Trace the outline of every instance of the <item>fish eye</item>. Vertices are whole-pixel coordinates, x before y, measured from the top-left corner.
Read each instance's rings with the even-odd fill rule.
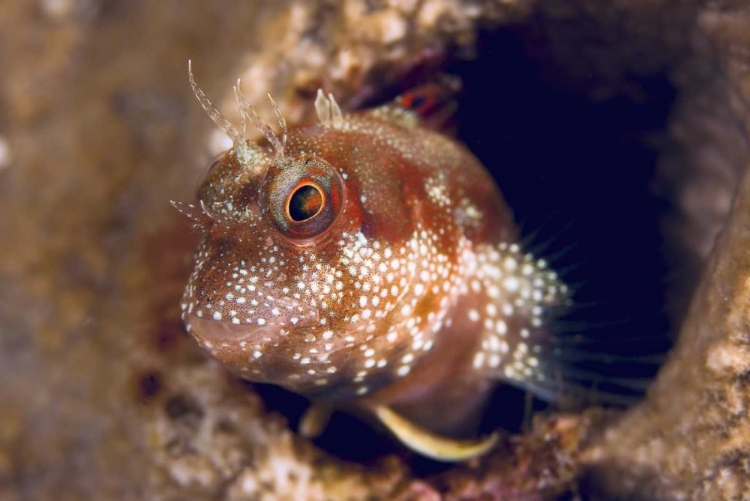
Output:
[[[290,194],[287,203],[287,214],[290,220],[297,222],[305,221],[315,217],[320,213],[325,203],[325,196],[320,187],[312,184],[302,184],[294,188]]]
[[[292,163],[270,170],[263,189],[265,201],[264,210],[281,233],[294,242],[303,244],[308,240],[322,234],[337,220],[342,208],[343,186],[341,178],[337,172],[323,160],[310,159]]]

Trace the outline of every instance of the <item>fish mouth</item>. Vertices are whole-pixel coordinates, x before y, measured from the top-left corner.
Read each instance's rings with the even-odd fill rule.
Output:
[[[320,316],[318,310],[292,298],[275,298],[269,294],[260,294],[261,301],[251,308],[241,308],[234,304],[226,304],[222,302],[214,302],[215,306],[209,311],[191,308],[184,312],[183,319],[189,333],[205,348],[215,356],[221,351],[234,350],[259,350],[268,345],[277,345],[281,339],[293,331],[318,322]]]
[[[285,327],[278,325],[267,325],[261,326],[257,325],[237,324],[198,317],[193,315],[186,315],[185,319],[189,332],[203,345],[208,345],[209,348],[226,344],[269,342],[280,336]]]
[[[268,361],[268,355],[277,352],[279,345],[290,331],[279,325],[236,325],[229,322],[225,322],[191,316],[187,316],[185,320],[189,332],[201,347],[213,358],[234,373],[248,377],[250,372],[255,374],[251,379],[261,382],[268,382],[265,377],[258,377],[268,371],[262,369]],[[258,359],[265,354],[263,361]]]

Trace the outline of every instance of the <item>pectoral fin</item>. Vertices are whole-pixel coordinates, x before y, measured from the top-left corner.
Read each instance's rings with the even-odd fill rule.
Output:
[[[422,428],[411,422],[385,406],[374,407],[374,413],[381,423],[385,426],[405,445],[416,452],[432,459],[447,462],[456,462],[481,456],[489,452],[498,442],[499,434],[495,432],[488,436],[475,440],[459,440],[441,436]]]

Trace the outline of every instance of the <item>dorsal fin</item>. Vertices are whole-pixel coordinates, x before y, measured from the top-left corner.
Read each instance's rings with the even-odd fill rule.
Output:
[[[407,127],[422,126],[445,133],[451,134],[455,132],[456,125],[454,119],[457,108],[456,97],[461,89],[461,83],[458,77],[447,75],[440,76],[425,82],[399,95],[393,100],[370,111],[375,115],[393,121]]]

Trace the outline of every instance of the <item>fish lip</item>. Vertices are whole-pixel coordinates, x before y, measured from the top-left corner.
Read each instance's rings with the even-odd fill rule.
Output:
[[[279,338],[290,334],[293,330],[318,323],[321,313],[318,308],[312,307],[292,298],[280,297],[274,297],[270,294],[264,294],[265,298],[280,311],[277,315],[266,314],[255,318],[249,323],[242,314],[234,316],[223,314],[218,318],[214,317],[216,313],[198,316],[192,309],[183,313],[183,320],[189,332],[203,345],[218,346],[225,344],[236,344],[243,342],[250,344],[264,344],[276,342]],[[232,318],[240,319],[241,323],[233,323]]]
[[[279,337],[284,326],[276,324],[268,325],[246,324],[234,324],[230,322],[201,317],[191,314],[186,314],[184,319],[190,333],[203,345],[207,347],[215,347],[227,343],[233,345],[243,342],[252,343],[265,342],[266,338],[273,340]]]

